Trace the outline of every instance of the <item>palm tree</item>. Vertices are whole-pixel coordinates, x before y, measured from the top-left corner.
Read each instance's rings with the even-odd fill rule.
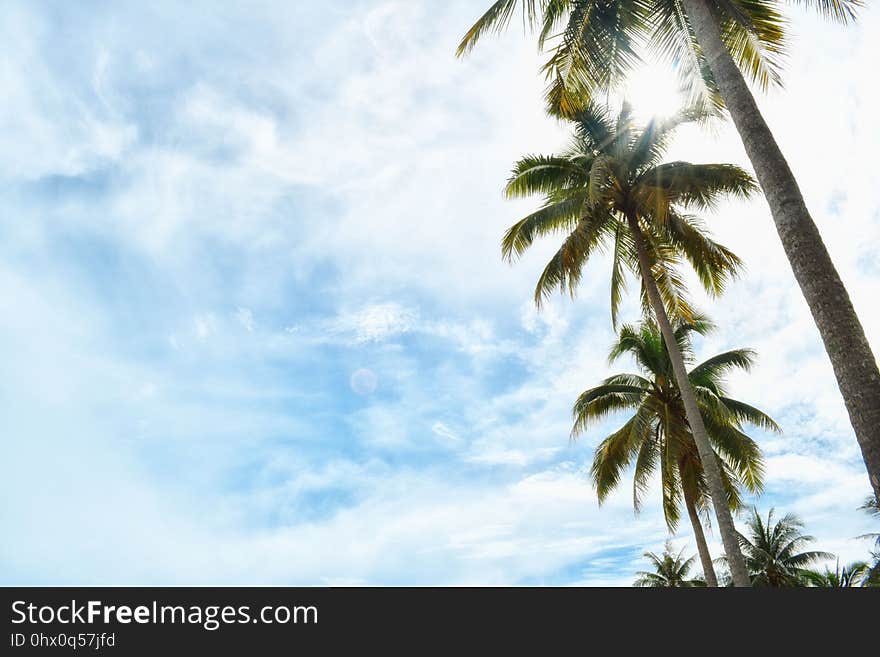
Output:
[[[544,70],[550,82],[547,96],[551,111],[568,116],[600,90],[614,88],[640,63],[639,49],[645,47],[672,63],[690,88],[692,98],[729,110],[767,199],[778,232],[795,277],[808,304],[828,354],[858,441],[876,498],[880,501],[880,370],[845,287],[829,255],[788,164],[758,108],[744,76],[762,88],[780,83],[786,24],[782,0],[497,0],[466,34],[458,49],[459,56],[470,50],[486,32],[503,30],[521,3],[526,23],[539,30],[539,47],[555,42]],[[853,21],[863,0],[789,0],[793,3],[815,7],[823,15],[844,24]]]
[[[624,425],[601,442],[595,452],[591,473],[601,503],[618,484],[623,471],[634,462],[633,503],[637,511],[641,505],[641,499],[659,465],[664,515],[669,530],[674,532],[680,517],[680,503],[683,499],[693,530],[707,586],[716,587],[718,583],[698,513],[708,508],[709,493],[705,475],[674,378],[668,352],[655,323],[643,322],[640,327],[624,326],[609,355],[609,361],[614,362],[625,354],[631,355],[643,374],[619,374],[608,378],[599,386],[584,392],[575,403],[573,437],[614,411],[635,411]],[[763,464],[758,445],[741,431],[744,423],[779,431],[774,421],[758,409],[726,396],[723,377],[732,368],[750,369],[755,353],[745,348],[719,354],[692,368],[689,374],[713,448],[713,456],[720,466],[728,506],[735,511],[742,506],[739,485],[756,494],[762,489]],[[675,331],[680,350],[688,361],[692,361],[690,333],[704,335],[713,327],[706,319],[699,318],[689,323],[679,323]]]
[[[841,568],[838,560],[834,572],[827,568],[821,572],[807,569],[802,572],[803,581],[808,586],[824,588],[854,588],[868,585],[868,578],[870,571],[868,564],[861,562],[855,562]]]
[[[859,508],[859,509],[880,520],[880,502],[874,496],[868,496]],[[880,549],[880,533],[865,534],[863,537],[875,539],[876,545]]]
[[[740,540],[752,580],[754,586],[777,587],[799,586],[808,566],[822,559],[830,559],[834,555],[819,551],[800,551],[815,539],[811,536],[802,534],[803,524],[795,514],[787,514],[774,523],[774,509],[769,510],[766,523],[756,509],[752,509],[752,514],[747,522],[748,536],[740,534]]]
[[[682,560],[682,551],[673,555],[671,545],[667,542],[661,555],[659,556],[651,552],[646,552],[643,556],[651,562],[655,572],[639,571],[635,574],[639,575],[632,585],[636,587],[661,588],[689,588],[705,586],[705,582],[696,578],[689,578],[689,574],[696,557],[692,557]]]
[[[859,537],[874,541],[874,548],[871,552],[873,562],[868,569],[866,586],[880,586],[880,533],[867,533]],[[868,496],[865,501],[859,508],[870,515],[880,519],[880,503],[876,497]]]
[[[750,585],[727,502],[721,470],[714,457],[702,417],[670,319],[694,319],[677,266],[687,259],[709,293],[720,294],[727,280],[737,273],[741,261],[730,251],[707,237],[700,221],[687,210],[712,208],[722,196],[748,196],[757,189],[752,178],[739,167],[727,164],[662,163],[662,156],[674,128],[688,118],[683,116],[637,129],[626,104],[615,121],[599,107],[588,105],[573,118],[575,136],[569,149],[560,155],[529,155],[517,162],[505,190],[510,198],[542,194],[545,202],[540,209],[517,222],[504,235],[501,253],[510,260],[526,251],[537,237],[560,232],[568,233],[561,246],[542,272],[534,294],[537,305],[557,288],[574,294],[587,259],[597,250],[607,247],[612,254],[611,293],[611,321],[616,324],[618,306],[626,287],[627,271],[641,279],[641,298],[646,314],[653,312],[667,348],[674,375],[704,470],[720,533],[738,586]]]

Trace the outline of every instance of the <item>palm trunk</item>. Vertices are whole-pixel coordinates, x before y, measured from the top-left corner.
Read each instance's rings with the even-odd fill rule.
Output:
[[[708,587],[718,587],[717,577],[714,568],[699,516],[691,493],[686,487],[684,490],[684,500],[693,529],[697,547],[703,570],[706,583]]]
[[[880,502],[880,374],[877,363],[849,297],[806,206],[798,185],[768,126],[764,120],[742,75],[722,41],[718,21],[705,0],[681,0],[687,15],[766,196],[776,228],[796,279],[811,311],[829,357],[866,465],[875,496]]]
[[[637,251],[644,285],[658,322],[671,362],[688,421],[706,477],[719,529],[735,586],[751,586],[725,493],[718,463],[711,447],[693,389],[688,378],[686,367],[658,289],[652,275],[644,237],[636,220],[632,217],[627,217]]]

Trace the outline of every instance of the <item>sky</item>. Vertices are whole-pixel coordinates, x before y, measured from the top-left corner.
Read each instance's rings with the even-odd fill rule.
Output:
[[[555,242],[547,239],[512,267],[500,260],[503,230],[540,201],[505,201],[501,191],[514,160],[525,153],[551,153],[566,145],[567,127],[542,115],[540,54],[516,21],[506,35],[487,39],[465,60],[454,58],[455,45],[482,8],[464,0],[343,0],[313,2],[4,2],[0,8],[0,141],[0,445],[1,583],[8,584],[547,585],[627,585],[667,538],[656,485],[638,516],[632,512],[630,476],[600,508],[587,476],[594,446],[623,421],[617,416],[571,442],[571,406],[579,393],[633,363],[606,364],[612,338],[607,258],[590,263],[576,299],[557,295],[538,313],[531,301],[535,281]],[[848,561],[867,557],[871,519],[856,509],[870,491],[867,476],[827,359],[784,256],[763,199],[729,202],[706,218],[714,236],[745,259],[746,271],[722,299],[697,298],[719,329],[695,345],[701,357],[739,346],[758,350],[758,367],[730,378],[732,395],[761,407],[783,426],[781,436],[752,431],[766,458],[766,491],[755,504],[801,515],[817,546]],[[880,54],[880,10],[870,6],[857,26],[842,29],[795,9],[785,87],[759,96],[760,105],[786,154],[876,352],[880,343],[880,204],[877,200],[880,98],[872,81]],[[749,164],[734,131],[727,124],[681,130],[669,158]],[[628,90],[641,117],[671,105],[663,71],[648,70]],[[695,552],[687,522],[672,537],[675,547]],[[621,319],[638,321],[638,302],[630,295]],[[720,537],[709,530],[710,550],[720,555]]]

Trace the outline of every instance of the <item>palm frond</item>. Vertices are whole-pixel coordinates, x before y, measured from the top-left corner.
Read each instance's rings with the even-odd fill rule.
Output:
[[[844,24],[854,22],[858,16],[858,12],[866,3],[862,0],[791,0],[794,4],[801,5],[808,8],[814,8],[821,16]]]
[[[583,433],[590,424],[600,421],[610,414],[639,407],[647,390],[639,386],[607,383],[583,392],[576,401],[573,408],[574,425],[571,433],[573,437]]]
[[[534,295],[535,304],[540,308],[545,298],[557,290],[561,292],[568,291],[573,298],[579,283],[585,263],[608,235],[609,227],[609,218],[603,215],[602,210],[595,210],[581,219],[546,266],[538,280]]]
[[[646,190],[656,188],[666,193],[669,197],[671,202],[684,208],[695,207],[702,209],[712,209],[723,196],[747,198],[759,190],[757,183],[753,177],[741,167],[731,164],[694,164],[687,162],[677,161],[658,165],[644,172],[639,181]]]
[[[599,501],[601,504],[618,484],[622,473],[636,455],[640,445],[650,432],[650,424],[644,413],[640,410],[618,430],[603,440],[596,449],[590,472],[590,476],[596,490]]]
[[[518,198],[540,194],[551,194],[560,190],[574,188],[582,184],[588,178],[590,169],[590,162],[561,156],[529,155],[522,158],[517,162],[505,187],[505,193],[508,198]]]
[[[715,355],[696,366],[689,372],[689,378],[696,385],[703,385],[708,382],[716,382],[734,368],[739,368],[749,372],[756,359],[756,353],[753,349],[744,348],[732,350]]]
[[[663,228],[667,240],[680,250],[697,275],[704,289],[711,295],[718,296],[723,292],[728,282],[738,276],[742,268],[742,261],[731,251],[708,236],[696,218],[674,212],[668,212]]]
[[[504,31],[508,25],[519,0],[497,0],[490,7],[465,34],[457,48],[456,55],[460,57],[471,51],[482,37],[491,32],[500,33]],[[534,0],[529,0],[526,5],[527,9],[531,9],[534,17]]]
[[[517,222],[506,231],[502,239],[502,255],[505,260],[510,261],[521,255],[530,248],[536,238],[549,235],[572,231],[578,227],[588,201],[588,193],[585,189],[570,195],[560,200],[549,202],[539,209]]]
[[[781,429],[777,423],[770,417],[766,414],[753,406],[737,400],[722,396],[721,401],[732,416],[736,418],[737,422],[744,424],[750,424],[756,427],[777,433],[781,433]]]

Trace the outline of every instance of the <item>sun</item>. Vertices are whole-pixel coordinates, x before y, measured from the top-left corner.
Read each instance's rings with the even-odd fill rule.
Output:
[[[649,63],[632,72],[628,77],[626,84],[623,90],[623,97],[632,105],[633,111],[636,115],[644,120],[671,116],[681,109],[685,103],[685,99],[681,89],[681,85],[673,73],[666,67],[656,64]]]

